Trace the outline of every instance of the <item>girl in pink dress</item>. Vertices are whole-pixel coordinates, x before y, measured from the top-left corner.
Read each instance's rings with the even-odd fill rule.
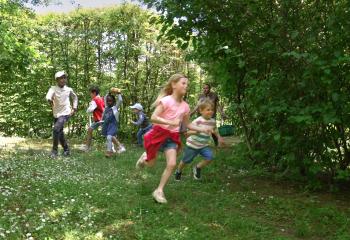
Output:
[[[169,178],[172,174],[176,166],[176,161],[177,153],[181,146],[179,131],[181,122],[182,124],[189,129],[194,131],[208,133],[208,130],[196,126],[189,122],[190,109],[187,103],[183,99],[186,93],[188,85],[188,81],[187,77],[181,74],[173,74],[165,85],[153,105],[155,109],[151,117],[151,121],[153,122],[153,127],[144,137],[144,145],[146,152],[142,154],[135,166],[139,169],[145,166],[151,167],[155,164],[158,151],[163,151],[165,155],[167,163],[162,175],[158,186],[154,191],[152,195],[155,200],[159,203],[167,203],[163,190]]]

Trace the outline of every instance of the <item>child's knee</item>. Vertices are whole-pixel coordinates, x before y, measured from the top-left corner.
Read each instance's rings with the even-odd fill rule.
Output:
[[[176,161],[171,161],[167,162],[167,163],[166,167],[170,169],[174,169],[176,166]]]
[[[64,128],[58,125],[57,126],[55,125],[53,129],[53,132],[57,134],[61,132],[63,129]]]

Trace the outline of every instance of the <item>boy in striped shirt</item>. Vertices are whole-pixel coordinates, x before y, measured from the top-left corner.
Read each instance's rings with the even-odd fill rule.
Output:
[[[193,131],[188,131],[187,133],[188,139],[187,137],[186,145],[183,158],[179,164],[175,173],[175,180],[181,180],[182,171],[186,165],[191,163],[195,157],[199,154],[204,158],[200,163],[194,166],[193,171],[194,179],[199,180],[201,177],[201,169],[206,166],[210,164],[213,158],[213,151],[209,146],[211,142],[211,135],[204,133],[200,133]],[[198,106],[199,112],[202,115],[196,119],[192,122],[199,127],[204,128],[211,131],[218,139],[220,144],[223,144],[223,139],[216,130],[216,122],[214,118],[212,118],[214,111],[214,107],[211,101],[207,100],[203,100]]]

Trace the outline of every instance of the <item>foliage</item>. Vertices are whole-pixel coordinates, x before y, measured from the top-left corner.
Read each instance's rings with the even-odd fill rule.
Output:
[[[350,37],[347,33],[350,29],[349,18],[350,1],[293,1],[289,0],[275,1],[201,1],[143,0],[150,7],[154,7],[162,14],[161,21],[164,25],[162,33],[170,39],[179,39],[179,44],[185,48],[189,41],[193,43],[195,53],[192,55],[196,60],[202,62],[203,66],[219,85],[231,104],[229,108],[244,138],[248,155],[254,163],[265,165],[287,173],[296,169],[304,176],[314,180],[323,179],[330,181],[336,177],[348,176],[350,159],[349,139],[350,107],[350,77],[349,73],[350,53],[349,49]]]
[[[129,119],[134,117],[128,106],[136,102],[142,103],[149,114],[150,104],[155,99],[161,85],[175,72],[183,72],[191,78],[193,85],[187,100],[194,102],[194,87],[199,77],[198,68],[195,64],[185,61],[185,52],[178,48],[172,43],[163,39],[156,40],[161,24],[151,23],[150,19],[158,18],[154,13],[142,9],[136,5],[126,4],[110,8],[90,10],[81,9],[68,14],[51,14],[43,16],[35,16],[21,6],[6,2],[6,8],[2,8],[3,14],[6,21],[1,26],[5,34],[0,36],[6,39],[4,52],[0,66],[1,71],[0,75],[2,94],[0,119],[2,123],[0,127],[0,131],[10,135],[14,134],[47,137],[51,135],[52,116],[49,106],[44,99],[46,93],[50,86],[56,84],[53,78],[55,72],[63,69],[69,74],[68,85],[75,90],[79,98],[79,112],[69,122],[69,133],[80,135],[85,134],[85,127],[88,122],[88,116],[85,111],[90,100],[88,89],[92,84],[100,86],[102,95],[106,94],[111,86],[117,86],[123,90],[124,103],[121,110],[121,137],[130,137],[130,132],[137,129],[128,123]]]

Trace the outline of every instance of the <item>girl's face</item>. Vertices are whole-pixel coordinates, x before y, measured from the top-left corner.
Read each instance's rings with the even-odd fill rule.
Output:
[[[112,107],[114,103],[112,98],[107,98],[106,103],[107,101],[107,106],[110,107]]]
[[[172,84],[172,86],[174,93],[184,96],[186,93],[188,85],[188,79],[186,78],[182,78],[177,82]]]
[[[214,111],[212,107],[211,106],[207,106],[209,107],[206,107],[200,110],[200,113],[202,117],[209,120],[211,118],[212,118]]]

